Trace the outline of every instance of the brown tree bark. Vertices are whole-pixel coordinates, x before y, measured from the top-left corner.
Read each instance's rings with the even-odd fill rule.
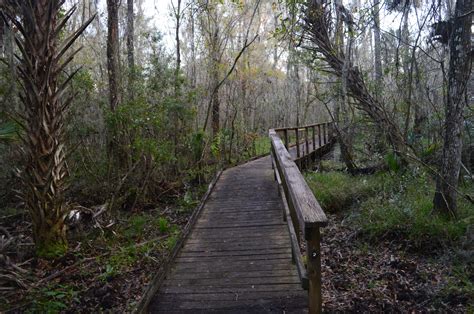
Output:
[[[32,219],[33,235],[38,255],[45,257],[54,257],[64,254],[67,248],[65,219],[69,210],[64,200],[66,185],[65,179],[67,175],[64,128],[66,109],[72,99],[63,96],[68,84],[76,72],[66,78],[64,83],[61,79],[65,69],[72,59],[77,50],[64,61],[62,57],[91,21],[93,17],[89,20],[62,43],[59,41],[65,25],[74,13],[75,8],[66,12],[60,20],[60,12],[63,1],[55,0],[27,0],[20,2],[12,2],[20,10],[5,12],[19,33],[15,39],[21,53],[19,68],[19,76],[22,88],[21,97],[24,107],[22,115],[24,119],[23,153],[25,168],[19,173],[25,186],[21,195]]]
[[[175,79],[175,94],[178,95],[180,94],[180,87],[181,85],[179,79],[180,72],[181,66],[181,54],[180,37],[181,15],[181,0],[177,0],[177,6],[174,10],[175,17],[176,21],[175,31],[176,51],[176,58]]]
[[[472,0],[456,0],[455,15],[453,23],[453,30],[450,36],[450,56],[447,91],[448,95],[445,111],[446,116],[445,121],[443,153],[440,174],[437,180],[436,190],[433,202],[435,211],[441,213],[453,216],[456,216],[457,208],[457,188],[461,164],[463,117],[463,111],[467,101],[467,85],[469,80],[471,69],[471,26],[472,20],[471,16],[472,4]]]
[[[375,75],[375,79],[377,86],[377,97],[380,98],[382,94],[383,90],[383,73],[382,69],[381,46],[380,13],[380,0],[374,0],[373,9],[372,7],[373,12],[372,13],[374,20],[373,35],[374,33],[374,59]]]
[[[133,88],[133,83],[135,79],[135,72],[134,49],[134,0],[127,0],[127,50],[128,72],[128,96],[131,101],[134,97]]]
[[[111,112],[116,112],[121,102],[120,81],[120,53],[118,15],[120,0],[107,0],[107,11],[108,15],[107,26],[108,30],[107,39],[107,69],[109,85],[109,108]],[[117,162],[116,166],[123,167],[129,162],[130,167],[130,160],[127,160],[127,154],[124,149],[124,144],[123,146],[124,139],[119,122],[109,125],[107,136],[107,153],[109,157],[109,160],[114,160]],[[115,118],[113,121],[117,121]]]
[[[108,28],[107,45],[107,65],[109,81],[109,103],[111,111],[115,111],[120,103],[119,81],[119,37],[118,16],[118,12],[120,0],[107,0],[107,5],[108,19],[107,24]]]
[[[215,89],[212,95],[211,104],[212,111],[211,116],[212,137],[215,138],[220,130],[220,110],[219,87],[219,73],[220,55],[218,45],[219,47],[219,28],[216,24],[212,39],[211,46],[212,62],[211,77],[212,85]]]

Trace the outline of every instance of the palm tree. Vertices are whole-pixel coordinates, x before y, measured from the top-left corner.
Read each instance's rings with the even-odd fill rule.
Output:
[[[68,212],[64,199],[65,181],[67,174],[65,162],[66,154],[64,135],[64,126],[65,116],[72,97],[66,97],[68,85],[74,74],[64,77],[63,73],[77,51],[72,52],[67,58],[63,58],[65,54],[94,17],[90,19],[62,42],[59,41],[60,35],[75,9],[74,7],[61,17],[60,10],[65,0],[26,0],[20,1],[8,0],[4,13],[9,21],[18,31],[15,40],[20,52],[18,69],[21,88],[20,97],[24,106],[21,115],[24,133],[21,137],[23,145],[22,154],[26,166],[18,172],[24,184],[22,197],[32,219],[33,235],[38,255],[44,257],[53,257],[64,254],[67,249],[65,218]]]

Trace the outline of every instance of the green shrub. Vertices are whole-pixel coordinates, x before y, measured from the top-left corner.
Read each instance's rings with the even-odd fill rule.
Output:
[[[179,234],[177,232],[166,239],[165,243],[165,247],[169,250],[173,249],[176,244],[177,243]]]
[[[474,284],[472,280],[473,269],[473,265],[457,264],[452,268],[449,280],[447,284],[443,289],[441,293],[449,298],[458,297],[467,297],[470,301],[470,307],[468,302],[468,308],[467,312],[471,314],[474,309]]]
[[[129,223],[127,229],[125,229],[124,234],[125,238],[130,238],[141,237],[143,234],[145,229],[145,225],[147,221],[146,217],[141,215],[134,215],[129,219]]]
[[[31,299],[31,306],[28,311],[32,313],[58,313],[66,310],[71,307],[71,302],[75,301],[78,293],[73,287],[66,285],[51,285],[31,292],[28,298]]]
[[[384,238],[396,239],[407,242],[412,248],[431,250],[443,245],[450,245],[457,242],[466,232],[468,226],[474,222],[474,207],[459,195],[458,200],[458,220],[450,220],[432,212],[432,204],[435,184],[431,177],[419,169],[412,169],[403,173],[399,172],[395,174],[383,173],[365,176],[352,176],[343,172],[306,173],[306,180],[321,205],[326,212],[335,212],[352,207],[353,211],[349,215],[349,220],[354,228],[360,230],[360,234],[369,241],[377,242]],[[471,186],[459,187],[463,190],[472,190],[472,182]]]
[[[271,146],[270,141],[270,139],[266,136],[260,136],[255,139],[255,148],[256,156],[258,156],[270,153]]]
[[[370,240],[377,241],[385,237],[403,239],[407,240],[413,248],[430,250],[443,245],[450,245],[457,241],[464,235],[469,224],[474,223],[474,209],[464,200],[459,198],[459,220],[450,220],[432,212],[432,203],[434,192],[434,182],[422,175],[417,177],[411,176],[402,177],[389,189],[383,193],[379,193],[374,197],[368,199],[360,204],[360,211],[353,215],[353,223],[361,229],[362,234]]]
[[[170,226],[169,222],[166,218],[162,217],[161,216],[158,220],[158,223],[159,229],[161,233],[165,233],[168,232]]]
[[[352,176],[346,173],[331,171],[333,172],[315,173],[307,173],[305,176],[307,182],[324,210],[328,212],[335,212],[346,209],[369,195],[374,194],[380,186],[383,181],[389,179],[389,175],[377,175],[362,177],[364,176]]]

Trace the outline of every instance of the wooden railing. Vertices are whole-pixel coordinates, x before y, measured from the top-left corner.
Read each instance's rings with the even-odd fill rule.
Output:
[[[314,162],[317,156],[327,151],[322,148],[328,148],[333,139],[332,135],[333,131],[333,122],[329,122],[296,127],[279,128],[273,129],[283,140],[285,148],[288,150],[293,146],[296,154],[295,162],[300,169],[306,168],[312,160]]]
[[[268,132],[271,140],[271,150],[272,164],[275,171],[275,177],[279,185],[279,189],[284,205],[283,219],[287,221],[292,247],[292,254],[303,288],[308,290],[309,308],[309,313],[321,313],[322,305],[321,278],[320,228],[327,225],[327,220],[326,216],[300,171],[305,162],[326,151],[333,141],[331,123],[321,123],[302,127],[272,129]],[[303,246],[305,248],[306,260],[306,268],[303,261],[302,250]],[[295,141],[293,146],[290,140],[292,138],[290,132],[295,132]],[[290,154],[290,149],[296,149],[296,160]],[[300,139],[300,133],[304,131],[304,141]],[[312,130],[312,140],[309,139],[309,130]],[[316,128],[318,132],[318,141],[316,141]],[[283,142],[278,133],[283,134]],[[302,241],[307,242],[302,245]]]

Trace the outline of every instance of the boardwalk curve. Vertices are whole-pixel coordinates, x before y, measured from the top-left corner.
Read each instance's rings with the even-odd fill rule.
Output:
[[[216,185],[191,233],[185,243],[166,278],[147,309],[153,313],[306,313],[308,307],[307,292],[302,289],[296,268],[291,260],[291,245],[286,224],[282,218],[283,204],[278,193],[278,186],[274,181],[270,157],[264,157],[224,171]]]

